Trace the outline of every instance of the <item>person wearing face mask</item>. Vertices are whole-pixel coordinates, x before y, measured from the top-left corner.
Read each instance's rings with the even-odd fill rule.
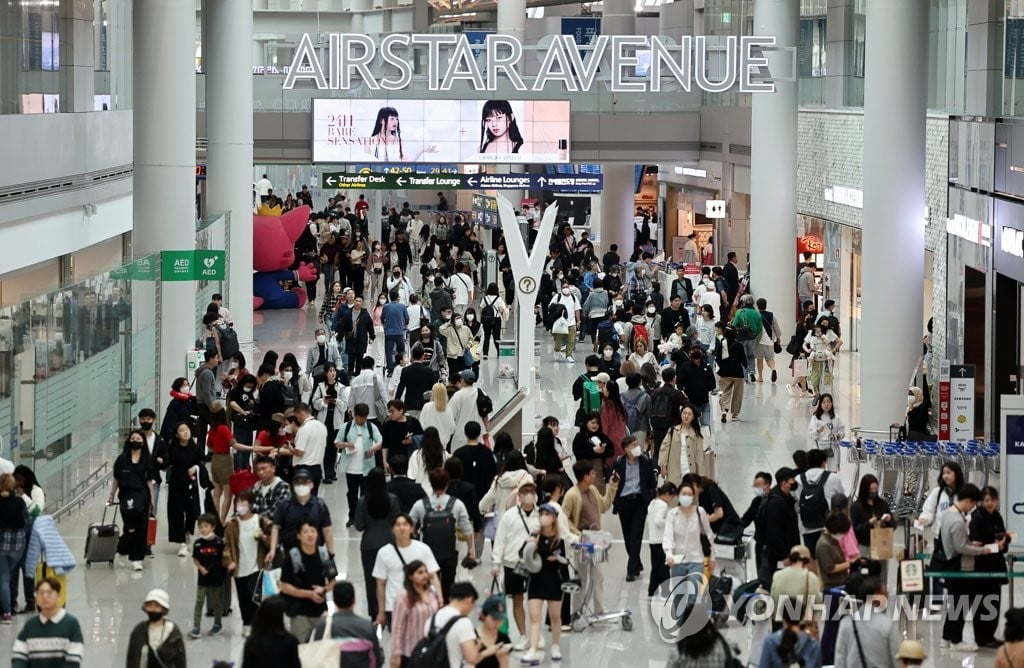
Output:
[[[235,499],[235,514],[226,523],[224,529],[225,550],[224,554],[227,570],[234,579],[243,627],[242,636],[247,637],[258,607],[252,600],[266,556],[273,524],[269,519],[254,513],[255,493],[250,489],[241,492]]]
[[[599,346],[597,337],[598,331],[598,326],[608,318],[608,312],[611,305],[611,298],[609,293],[605,288],[605,282],[600,278],[595,278],[592,287],[581,308],[582,313],[586,314],[589,321],[589,329],[594,352],[597,352]]]
[[[705,555],[704,544],[714,542],[714,535],[711,529],[706,512],[697,504],[695,491],[691,486],[684,484],[679,486],[678,506],[669,509],[666,515],[662,545],[665,556],[665,562],[673,578],[685,579],[686,585],[681,588],[685,593],[673,603],[673,610],[683,609],[681,598],[691,596],[696,593],[696,587],[692,578],[704,572]],[[710,565],[712,572],[714,568],[713,561]]]
[[[528,648],[526,618],[524,602],[528,578],[514,572],[522,551],[529,538],[540,530],[539,514],[537,510],[537,490],[534,482],[525,482],[519,487],[516,506],[506,511],[498,521],[492,549],[491,577],[495,579],[501,576],[503,583],[503,592],[512,598],[513,618],[521,635],[520,639],[513,648],[516,652]]]
[[[188,542],[193,531],[199,508],[198,489],[199,468],[203,465],[203,454],[194,441],[192,428],[189,423],[183,422],[178,424],[175,430],[175,438],[168,446],[168,492],[167,515],[168,537],[170,542],[180,544],[178,556],[185,557],[189,556]]]
[[[350,388],[342,384],[338,378],[338,371],[332,364],[328,364],[322,380],[314,391],[311,400],[312,408],[317,411],[316,419],[327,428],[327,437],[323,460],[324,484],[331,484],[337,480],[336,470],[337,450],[334,444],[335,437],[349,407]]]
[[[456,263],[455,267],[455,271],[448,279],[447,286],[453,293],[452,303],[454,311],[459,314],[464,313],[468,305],[473,299],[473,291],[474,289],[472,277],[468,274],[466,265],[461,261]]]
[[[649,546],[651,571],[648,587],[648,596],[653,596],[660,588],[666,594],[670,575],[669,569],[662,544],[666,517],[670,509],[678,506],[678,488],[675,483],[667,482],[658,487],[656,491],[657,496],[648,504],[645,522],[645,538]]]
[[[300,526],[307,523],[316,528],[318,533],[318,544],[327,546],[329,552],[333,552],[334,537],[330,510],[325,502],[319,497],[313,495],[313,486],[310,474],[304,467],[298,467],[293,476],[292,497],[280,502],[274,516],[269,549],[264,562],[268,567],[274,562],[279,544],[285,553],[298,545],[298,533]]]
[[[152,409],[144,408],[138,412],[139,429],[145,438],[146,445],[151,455],[156,474],[154,481],[154,488],[153,509],[154,515],[158,510],[159,494],[162,481],[161,471],[166,470],[167,454],[167,443],[155,429],[156,412]],[[147,557],[151,554],[147,547]]]
[[[577,339],[578,324],[582,313],[582,307],[577,296],[573,294],[572,289],[567,282],[561,282],[558,292],[551,300],[548,307],[549,314],[557,314],[557,319],[553,320],[552,329],[555,340],[555,352],[564,349],[565,361],[571,363],[576,363],[573,355]]]
[[[871,557],[871,529],[885,527],[895,528],[896,522],[888,503],[880,494],[879,483],[878,479],[872,474],[866,474],[861,478],[856,499],[851,505],[851,519],[860,547],[861,557]],[[887,572],[888,561],[883,561],[883,575]]]
[[[376,333],[373,320],[369,313],[363,308],[363,301],[361,297],[356,297],[351,310],[343,320],[342,329],[346,338],[346,351],[348,355],[348,372],[350,376],[355,376],[359,369],[363,358],[367,353],[370,343],[376,339]]]
[[[108,500],[108,505],[112,504],[116,496],[119,502],[124,530],[118,542],[117,552],[123,558],[127,557],[134,571],[142,571],[142,561],[145,557],[147,526],[154,509],[153,496],[153,482],[158,476],[149,451],[146,445],[144,433],[136,429],[129,435],[122,452],[115,461],[112,472],[113,484]]]
[[[315,331],[315,344],[308,349],[305,368],[307,376],[315,383],[321,381],[327,364],[337,366],[340,362],[340,355],[336,342],[332,339],[328,339],[325,327],[321,327]]]
[[[763,587],[770,589],[773,575],[779,569],[794,545],[800,544],[799,526],[795,506],[796,473],[790,467],[782,467],[775,474],[776,486],[769,491],[762,502],[755,519],[755,528],[756,554],[758,577]]]
[[[625,436],[621,444],[625,454],[617,459],[613,466],[613,470],[622,482],[618,488],[613,503],[613,512],[618,514],[628,557],[626,581],[632,582],[638,579],[642,567],[641,552],[648,505],[655,496],[657,481],[654,465],[643,452],[641,445],[633,436]]]
[[[439,335],[444,337],[449,378],[455,377],[462,371],[468,368],[465,362],[465,352],[469,350],[472,339],[472,332],[464,323],[461,315],[454,313],[449,320],[443,323],[439,329]]]
[[[126,664],[127,668],[186,668],[187,662],[185,643],[180,628],[166,617],[169,611],[169,594],[163,589],[152,589],[146,595],[142,608],[149,619],[135,626],[129,637]]]
[[[560,514],[557,508],[550,504],[544,504],[538,509],[540,530],[528,538],[523,547],[522,558],[531,574],[527,586],[527,592],[530,614],[529,650],[521,657],[521,662],[536,664],[543,659],[544,651],[541,647],[541,625],[546,601],[548,615],[551,622],[551,640],[550,655],[553,662],[561,661],[562,657],[559,644],[561,639],[561,627],[557,622],[561,617],[562,598],[561,583],[568,580],[567,554],[568,548],[559,530],[557,522]]]
[[[253,452],[253,437],[256,426],[256,390],[258,379],[249,373],[239,379],[239,381],[229,394],[227,400],[230,411],[233,435],[235,440],[233,459],[234,470],[249,468],[250,464],[250,458]]]
[[[753,497],[747,509],[740,518],[741,526],[744,529],[754,522],[761,505],[765,497],[769,492],[771,488],[772,477],[771,473],[764,471],[760,471],[755,474],[752,486]]]
[[[393,299],[390,301],[397,301],[403,304],[408,304],[410,296],[415,292],[408,278],[404,273],[404,267],[393,266],[390,275],[385,281],[385,288],[387,293],[398,292],[398,299]]]

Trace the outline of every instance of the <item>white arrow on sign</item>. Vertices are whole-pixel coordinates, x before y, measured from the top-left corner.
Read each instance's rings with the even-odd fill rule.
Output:
[[[399,176],[396,180],[396,184],[399,188],[403,186],[405,182],[404,178],[400,177]]]
[[[467,184],[471,187],[475,187],[477,183],[477,179],[474,177],[471,177],[467,178]]]
[[[327,183],[329,186],[333,186],[336,181],[337,180],[333,177],[328,177],[327,179]]]
[[[725,210],[726,204],[724,200],[706,200],[705,205],[705,217],[711,219],[723,219],[726,217]]]
[[[548,180],[545,177],[541,176],[538,180],[538,184],[543,188]]]

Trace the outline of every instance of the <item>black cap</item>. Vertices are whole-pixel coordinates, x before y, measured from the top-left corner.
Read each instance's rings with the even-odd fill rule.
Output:
[[[304,479],[308,481],[312,481],[311,475],[309,469],[305,467],[299,467],[295,469],[295,470],[292,478],[293,482],[299,479]]]

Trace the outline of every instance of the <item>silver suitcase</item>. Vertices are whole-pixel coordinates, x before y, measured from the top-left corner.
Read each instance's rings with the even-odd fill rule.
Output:
[[[88,528],[85,549],[85,562],[87,567],[94,562],[107,562],[113,567],[120,535],[119,528],[116,522],[117,512],[117,505],[115,504],[111,523],[107,523],[106,518],[107,509],[111,506],[105,506],[100,523],[91,523]]]

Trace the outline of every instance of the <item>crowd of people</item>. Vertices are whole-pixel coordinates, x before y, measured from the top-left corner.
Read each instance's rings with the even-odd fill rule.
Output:
[[[341,651],[402,667],[442,644],[449,665],[508,666],[515,651],[524,665],[562,659],[561,642],[592,578],[594,610],[601,613],[606,566],[584,569],[572,546],[595,535],[615,514],[624,539],[626,583],[648,571],[648,596],[664,596],[665,581],[713,574],[713,544],[738,545],[752,524],[757,582],[772,598],[799,597],[804,607],[786,612],[756,650],[762,666],[876,666],[919,665],[920,648],[903,643],[885,616],[813,619],[809,603],[841,587],[863,606],[886,593],[887,565],[871,544],[897,523],[874,475],[864,474],[849,497],[835,469],[837,444],[847,433],[830,391],[841,341],[833,302],[817,313],[810,298],[786,348],[794,388],[815,398],[808,414],[808,450],[794,453],[794,466],[756,474],[742,515],[716,478],[716,433],[741,419],[745,385],[778,382],[784,323],[753,293],[732,252],[723,267],[705,266],[693,277],[681,266],[666,278],[648,242],[623,259],[614,244],[599,260],[591,241],[563,223],[554,234],[535,303],[523,304],[516,294],[504,238],[496,237],[498,278],[482,285],[483,247],[474,229],[456,214],[446,220],[447,202],[439,193],[439,212],[427,222],[407,205],[387,212],[382,240],[371,238],[363,196],[352,206],[340,195],[313,216],[296,255],[315,260],[324,282],[321,300],[309,294],[319,321],[302,363],[294,352],[265,351],[254,369],[232,342],[230,313],[218,294],[208,307],[200,336],[205,362],[193,378],[175,378],[161,422],[154,409],[144,408],[114,464],[110,499],[123,517],[118,557],[138,571],[152,553],[151,523],[166,485],[163,535],[196,569],[196,594],[189,632],[169,622],[169,594],[153,589],[142,605],[149,619],[132,632],[128,665],[185,665],[186,637],[200,640],[204,610],[214,621],[204,634],[220,635],[235,600],[247,639],[241,666],[299,666],[299,652],[321,638],[345,638]],[[590,346],[572,386],[575,414],[545,416],[531,443],[518,450],[518,436],[489,429],[495,404],[477,382],[514,308],[534,312],[538,326],[552,332],[556,359],[574,365],[577,348]],[[1006,538],[995,489],[977,490],[950,461],[918,520],[922,532],[936,526],[936,569],[993,571],[993,579],[945,582],[951,601],[998,595]],[[33,512],[46,504],[31,471],[0,477],[0,604],[5,624],[16,607],[7,589]],[[711,620],[701,631],[675,644],[669,666],[725,666],[736,650]],[[334,522],[342,515],[359,536],[361,571],[339,581],[334,558]],[[1021,616],[1014,611],[1000,655],[1024,656]],[[973,649],[963,642],[963,619],[949,611],[942,638],[954,649]],[[456,575],[482,563],[492,577],[489,596]],[[998,647],[995,621],[978,618],[974,628],[978,645]],[[320,493],[343,478],[346,502],[332,507]],[[24,581],[40,602],[61,584]],[[921,411],[920,390],[911,387],[908,420]],[[256,190],[264,201],[275,196],[262,180]],[[15,645],[16,664],[32,644]],[[539,212],[523,211],[532,229]]]

